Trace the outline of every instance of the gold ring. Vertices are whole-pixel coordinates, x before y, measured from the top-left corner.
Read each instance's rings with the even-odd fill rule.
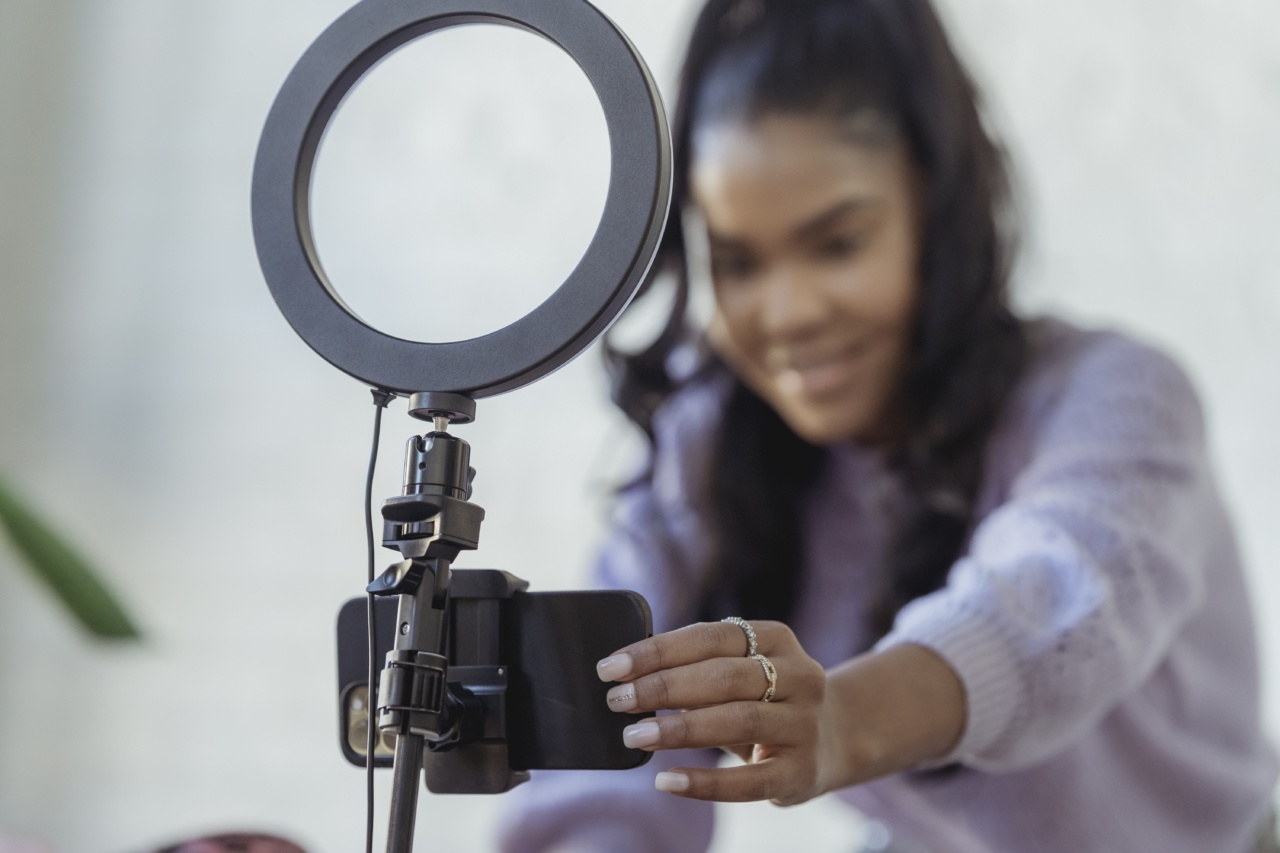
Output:
[[[762,654],[754,654],[749,656],[760,663],[768,680],[768,686],[760,700],[767,703],[772,701],[775,694],[777,682],[777,673],[776,668],[771,660]]]

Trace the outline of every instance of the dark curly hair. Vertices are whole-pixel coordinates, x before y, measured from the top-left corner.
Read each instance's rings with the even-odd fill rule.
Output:
[[[904,604],[943,585],[972,525],[984,454],[998,415],[1028,356],[1024,327],[1007,305],[1007,284],[1016,236],[1005,157],[983,123],[978,95],[927,0],[709,0],[696,20],[686,54],[672,126],[675,168],[672,211],[647,288],[663,276],[676,283],[672,310],[659,336],[643,351],[628,354],[607,346],[614,402],[652,438],[654,413],[688,378],[674,378],[668,369],[672,351],[699,336],[688,318],[689,278],[681,213],[690,200],[689,171],[693,132],[711,122],[783,114],[826,117],[856,127],[851,117],[871,115],[906,147],[924,189],[919,280],[909,359],[898,395],[907,417],[906,430],[888,450],[889,465],[902,482],[905,495],[881,578],[865,615],[873,636],[882,636]],[[765,402],[735,379],[708,461],[697,506],[710,539],[708,586],[702,593],[704,619],[732,612],[750,618],[786,619],[792,610],[804,558],[800,518],[806,494],[822,466],[824,451],[800,439]]]

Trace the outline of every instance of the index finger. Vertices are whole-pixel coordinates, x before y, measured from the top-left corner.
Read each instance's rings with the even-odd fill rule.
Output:
[[[619,650],[597,664],[597,673],[602,681],[627,681],[662,670],[720,657],[739,657],[745,655],[748,647],[745,631],[736,625],[719,622],[705,622],[688,626],[643,640]]]

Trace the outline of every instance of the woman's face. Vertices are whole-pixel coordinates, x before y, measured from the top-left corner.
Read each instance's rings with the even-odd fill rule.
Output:
[[[771,115],[743,124],[725,124],[697,133],[691,179],[693,197],[707,225],[716,306],[710,333],[711,345],[748,387],[769,403],[798,435],[815,444],[891,441],[900,427],[894,397],[908,358],[917,284],[919,198],[913,168],[901,143],[857,143],[841,137],[835,125],[827,119]]]

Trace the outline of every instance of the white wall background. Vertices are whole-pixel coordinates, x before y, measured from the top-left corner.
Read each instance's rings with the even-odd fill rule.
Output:
[[[66,853],[139,850],[185,833],[239,826],[276,828],[325,853],[359,849],[363,828],[363,775],[341,761],[335,742],[332,626],[337,605],[363,586],[362,484],[372,412],[366,390],[313,355],[280,318],[258,273],[249,230],[248,186],[254,147],[267,107],[292,63],[345,4],[342,0],[175,3],[162,0],[4,0],[0,27],[0,469],[107,571],[148,632],[143,646],[107,647],[87,642],[29,578],[12,553],[0,547],[0,831],[42,837]],[[1020,285],[1025,305],[1130,328],[1176,353],[1197,380],[1209,409],[1214,450],[1251,569],[1265,656],[1269,727],[1280,733],[1280,497],[1280,6],[1272,0],[945,0],[944,12],[985,86],[1020,167],[1032,230]],[[463,38],[387,62],[338,120],[317,181],[320,249],[343,293],[368,317],[432,338],[449,333],[491,305],[522,314],[519,300],[552,287],[586,242],[601,198],[603,127],[584,87],[555,55],[503,32],[491,43]],[[609,483],[635,446],[606,401],[597,359],[590,354],[537,386],[481,404],[479,422],[466,430],[480,471],[475,499],[488,509],[483,550],[462,565],[507,567],[546,589],[578,584],[599,530]],[[849,818],[821,802],[784,813],[767,807],[734,808],[717,850],[792,850],[799,834],[816,850],[848,850]],[[669,85],[692,1],[601,2]],[[440,832],[435,850],[486,850],[498,799],[423,797],[419,832]],[[399,404],[387,419],[377,497],[396,492],[402,439],[415,429]]]

